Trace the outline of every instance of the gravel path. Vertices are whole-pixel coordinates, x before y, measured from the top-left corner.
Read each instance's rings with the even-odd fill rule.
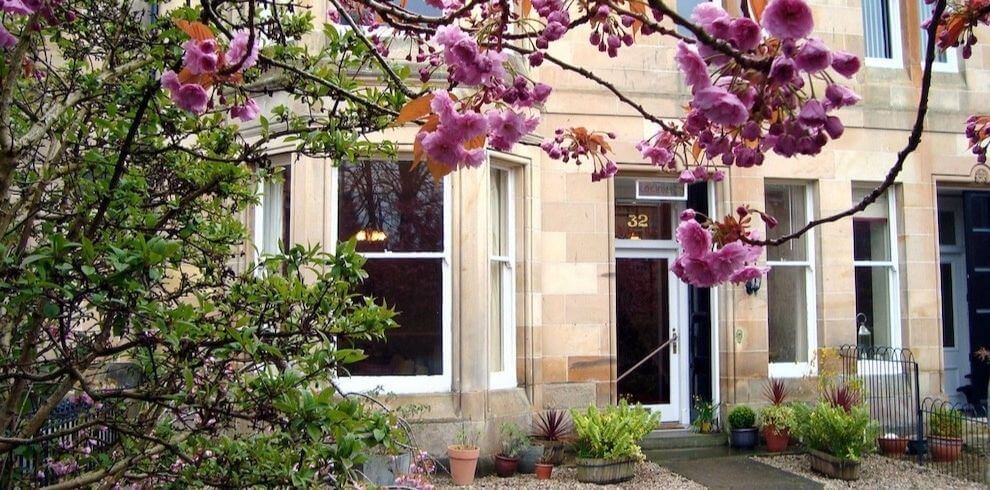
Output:
[[[476,479],[471,487],[454,487],[448,476],[436,478],[437,488],[483,488],[487,489],[500,488],[545,489],[641,489],[652,488],[675,489],[704,489],[704,486],[675,474],[653,463],[638,463],[635,472],[635,477],[631,480],[620,484],[603,486],[591,484],[580,483],[576,481],[576,469],[572,467],[560,467],[554,469],[551,480],[537,480],[534,475],[520,475],[510,478],[499,478],[495,475]]]
[[[806,455],[785,455],[787,456],[753,457],[756,460],[783,470],[792,472],[824,484],[826,489],[845,489],[849,488],[864,489],[888,488],[893,489],[931,489],[935,488],[972,489],[981,489],[986,487],[978,484],[957,479],[918,465],[912,462],[875,455],[864,457],[860,481],[848,482],[826,478],[811,471]]]

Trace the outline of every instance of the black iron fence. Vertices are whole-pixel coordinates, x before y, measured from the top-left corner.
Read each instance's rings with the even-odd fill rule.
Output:
[[[919,368],[910,350],[886,347],[864,347],[849,345],[839,348],[842,378],[859,384],[865,402],[873,418],[880,426],[880,449],[886,456],[906,458],[954,477],[982,483],[990,483],[990,466],[987,462],[990,457],[990,427],[984,414],[986,407],[974,407],[968,404],[955,404],[930,397],[922,399],[919,386]],[[896,443],[906,440],[906,445]]]

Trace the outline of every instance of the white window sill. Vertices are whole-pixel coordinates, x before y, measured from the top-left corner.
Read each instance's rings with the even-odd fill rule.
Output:
[[[904,69],[903,61],[898,58],[872,58],[866,57],[864,60],[865,66],[873,68],[894,69]]]
[[[814,367],[812,363],[808,362],[801,362],[797,363],[770,363],[768,369],[770,378],[798,378],[812,375],[814,371]]]

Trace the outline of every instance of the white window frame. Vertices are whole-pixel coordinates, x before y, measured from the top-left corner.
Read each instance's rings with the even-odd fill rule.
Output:
[[[865,55],[864,60],[867,66],[882,68],[903,68],[903,52],[902,54],[903,35],[901,29],[901,6],[899,0],[888,0],[890,7],[890,17],[889,21],[890,27],[890,38],[891,58],[878,58]],[[867,28],[865,16],[861,2],[861,14],[860,16],[863,23],[864,54],[866,50],[866,37]]]
[[[257,193],[259,197],[258,202],[254,207],[254,223],[252,236],[254,252],[254,262],[258,265],[263,255],[268,254],[279,253],[279,250],[270,251],[264,249],[266,233],[269,224],[265,218],[266,202],[268,195],[266,189],[273,181],[269,179],[258,181]],[[274,167],[284,167],[289,170],[291,179],[291,175],[293,163],[290,159],[284,162],[276,162]],[[293,240],[290,213],[289,239],[290,243],[281,245],[285,248],[290,247]],[[280,215],[279,223],[279,228],[276,233],[281,241],[281,231],[282,221],[286,218]],[[291,208],[291,193],[290,195],[290,210]],[[281,202],[277,205],[281,208]],[[283,182],[278,185],[285,185]],[[291,189],[291,180],[290,181],[290,191]]]
[[[860,267],[887,267],[890,299],[889,304],[889,316],[891,345],[882,347],[902,348],[902,335],[899,272],[898,227],[896,201],[896,194],[891,186],[884,194],[887,200],[889,260],[883,261],[869,260],[871,261],[853,260],[854,272],[854,295],[855,293],[855,268]],[[859,372],[874,374],[892,374],[900,372],[900,368],[896,363],[892,362],[884,368],[883,365],[888,363],[866,362],[862,360],[857,362]],[[853,183],[853,189],[874,188],[876,184]]]
[[[517,387],[516,368],[516,346],[515,273],[516,269],[515,258],[515,172],[513,168],[492,163],[489,157],[490,166],[489,179],[496,171],[502,181],[505,224],[504,230],[506,246],[506,255],[492,255],[489,249],[489,265],[500,264],[501,284],[501,298],[495,298],[493,294],[489,294],[490,301],[500,301],[502,310],[502,371],[489,371],[489,384],[491,389],[505,389]],[[489,228],[497,225],[494,223],[489,223]],[[489,207],[493,202],[489,197]],[[489,333],[491,326],[489,321]]]
[[[771,268],[778,267],[804,267],[806,279],[806,302],[808,310],[807,333],[807,361],[790,363],[768,363],[768,371],[770,376],[776,378],[795,378],[811,375],[813,371],[814,359],[817,348],[817,300],[815,252],[815,228],[805,233],[806,253],[806,259],[802,261],[767,261],[766,265]],[[814,199],[812,186],[810,182],[798,181],[790,181],[768,180],[765,184],[774,185],[802,186],[805,192],[804,201],[807,221],[814,220]],[[768,351],[769,349],[769,335],[768,337]],[[769,330],[769,317],[767,326]]]
[[[395,259],[412,258],[429,259],[442,258],[442,373],[438,375],[385,376],[339,376],[338,381],[342,388],[349,391],[366,392],[378,389],[395,394],[446,393],[452,390],[452,274],[451,270],[452,212],[452,182],[449,176],[443,178],[443,237],[444,247],[442,252],[364,252],[359,254],[368,259],[380,258]],[[330,174],[331,181],[330,192],[330,230],[331,242],[335,244],[339,242],[338,229],[338,201],[340,180],[339,168],[334,167]],[[403,159],[399,163],[407,161]]]

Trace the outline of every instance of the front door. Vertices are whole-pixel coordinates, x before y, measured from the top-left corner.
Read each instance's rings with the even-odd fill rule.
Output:
[[[678,337],[678,327],[682,322],[679,305],[685,298],[683,285],[670,270],[677,251],[642,248],[638,249],[617,249],[616,254],[616,327],[617,363],[619,380],[617,386],[619,398],[642,404],[660,413],[662,421],[686,423],[686,411],[682,408],[681,361],[685,356],[682,339]],[[653,352],[669,340],[669,344],[658,352]]]

